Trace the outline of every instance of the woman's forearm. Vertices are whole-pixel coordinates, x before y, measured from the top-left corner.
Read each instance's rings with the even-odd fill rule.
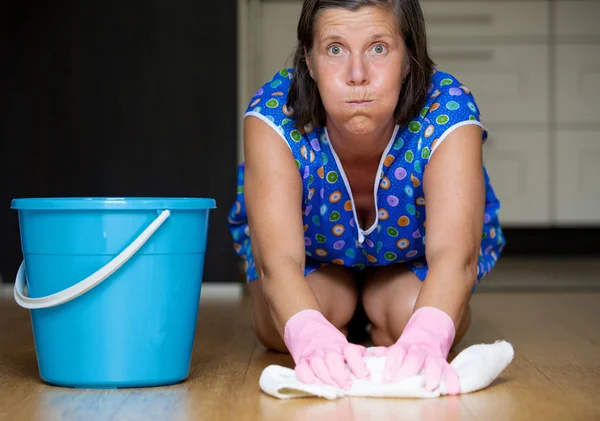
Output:
[[[415,305],[415,310],[427,306],[435,307],[447,313],[453,320],[455,327],[458,327],[467,309],[469,300],[472,294],[472,289],[476,282],[477,266],[477,255],[461,250],[446,249],[437,253],[428,263],[429,267],[427,276]]]
[[[261,280],[264,297],[269,305],[272,318],[280,336],[283,337],[286,322],[295,314],[302,310],[311,309],[321,311],[319,304],[310,286],[306,280],[303,269],[293,257],[279,256],[270,259],[261,263]]]

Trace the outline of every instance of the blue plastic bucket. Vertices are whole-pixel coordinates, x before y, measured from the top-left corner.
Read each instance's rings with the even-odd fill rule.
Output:
[[[214,199],[178,198],[31,198],[13,200],[11,208],[18,210],[23,261],[16,278],[14,295],[18,305],[31,310],[33,333],[40,377],[50,384],[81,388],[108,388],[157,386],[177,383],[188,377],[196,328],[208,232],[209,210],[216,208]],[[23,285],[27,284],[27,297]]]

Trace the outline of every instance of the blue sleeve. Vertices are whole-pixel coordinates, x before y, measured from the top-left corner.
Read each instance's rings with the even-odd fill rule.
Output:
[[[481,122],[479,108],[470,89],[463,84],[450,74],[437,71],[432,78],[428,93],[427,106],[420,112],[426,124],[423,130],[423,140],[430,149],[432,154],[447,136],[455,129],[467,124],[475,124],[483,128],[482,143],[487,140],[487,131]]]
[[[274,75],[272,79],[265,83],[253,96],[246,110],[244,117],[250,116],[254,116],[264,121],[276,131],[284,140],[289,146],[294,142],[299,142],[302,136],[301,132],[297,130],[294,123],[293,110],[289,109],[286,104],[291,83],[292,69],[284,69]]]

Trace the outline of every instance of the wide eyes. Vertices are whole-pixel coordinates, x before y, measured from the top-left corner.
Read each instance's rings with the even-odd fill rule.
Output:
[[[382,44],[379,44],[375,46],[373,50],[374,50],[376,54],[382,54],[386,51],[386,47]]]
[[[337,55],[341,54],[342,50],[340,46],[336,45],[334,45],[329,48],[329,52],[333,55]]]
[[[378,55],[384,54],[387,50],[387,46],[384,44],[377,44],[372,47],[370,51]],[[329,46],[328,51],[329,53],[334,56],[338,56],[342,54],[343,50],[341,46],[336,44]]]

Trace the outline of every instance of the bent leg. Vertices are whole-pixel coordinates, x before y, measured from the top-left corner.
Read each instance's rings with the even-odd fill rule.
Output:
[[[366,313],[371,323],[371,338],[374,346],[391,346],[398,340],[413,313],[415,304],[421,289],[422,281],[409,269],[403,265],[391,265],[393,266],[371,268],[367,271],[361,299]],[[456,335],[452,348],[458,344],[470,326],[471,316],[471,311],[469,307],[456,331]]]
[[[337,328],[347,336],[347,326],[354,314],[359,298],[359,294],[355,275],[352,270],[341,266],[326,265],[309,274],[306,278],[313,291],[325,317]],[[261,281],[258,279],[248,283],[251,297],[252,326],[261,343],[268,349],[287,353],[287,347],[277,331],[270,312],[269,306],[262,292]]]

